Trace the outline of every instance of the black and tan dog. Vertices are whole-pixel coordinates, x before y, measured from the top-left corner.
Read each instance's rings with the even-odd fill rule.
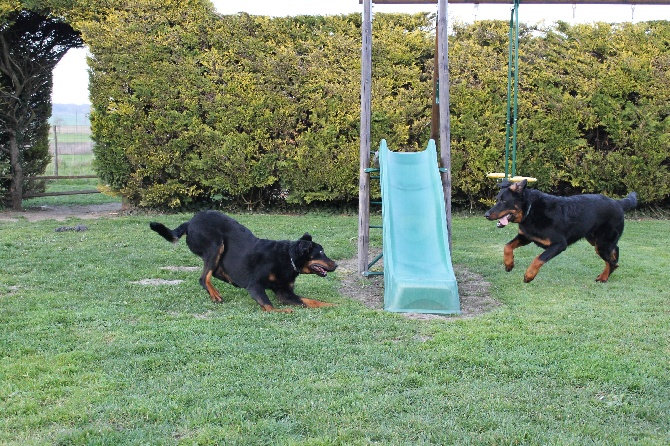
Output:
[[[214,302],[221,302],[221,294],[212,284],[212,276],[238,287],[245,288],[261,307],[266,311],[276,311],[291,312],[290,309],[278,310],[273,307],[265,290],[271,289],[282,303],[293,305],[300,305],[313,308],[332,305],[323,302],[298,296],[294,292],[294,284],[298,274],[315,274],[323,277],[336,269],[337,264],[326,256],[322,246],[312,241],[312,237],[306,232],[298,241],[280,241],[261,239],[254,236],[250,230],[232,218],[216,211],[204,211],[198,213],[189,221],[172,230],[160,223],[152,222],[149,227],[169,241],[175,243],[186,233],[186,243],[191,251],[203,259],[204,267],[200,280],[201,286],[207,291]]]
[[[624,199],[616,200],[597,194],[588,194],[565,197],[553,196],[527,187],[527,180],[516,183],[503,182],[495,204],[484,216],[490,220],[498,219],[498,227],[504,227],[510,222],[519,224],[519,234],[504,246],[504,264],[507,271],[511,271],[514,266],[514,249],[533,243],[545,249],[530,265],[524,274],[524,282],[530,282],[535,278],[540,268],[551,259],[562,252],[570,245],[583,238],[596,248],[596,252],[605,262],[604,270],[595,280],[599,282],[606,282],[613,271],[618,267],[619,253],[618,241],[624,231],[624,212],[637,206],[637,194],[633,191]]]

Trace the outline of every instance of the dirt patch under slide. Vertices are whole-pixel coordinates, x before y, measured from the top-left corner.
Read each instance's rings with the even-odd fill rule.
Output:
[[[460,265],[454,265],[454,271],[457,279],[461,308],[461,316],[451,316],[431,314],[407,313],[399,313],[409,318],[423,320],[436,319],[451,320],[475,317],[498,308],[502,304],[491,297],[489,291],[490,284],[481,276],[468,270]],[[365,278],[358,275],[357,268],[357,258],[338,261],[338,276],[342,281],[339,293],[359,301],[369,308],[374,309],[383,309],[384,277],[379,275]]]

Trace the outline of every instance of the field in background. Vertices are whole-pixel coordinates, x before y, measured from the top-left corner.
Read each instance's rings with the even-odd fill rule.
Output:
[[[67,178],[75,176],[91,176],[96,174],[93,168],[93,143],[88,115],[90,109],[90,105],[54,104],[52,116],[49,121],[51,125],[49,136],[49,150],[53,161],[45,168],[44,176],[52,177],[56,176],[61,178],[47,180],[46,193],[62,193],[71,194],[78,191],[90,191],[98,189],[98,178]],[[104,203],[118,200],[113,197],[104,196],[100,194],[72,195],[24,199],[24,207],[36,207],[58,205],[80,205]]]
[[[95,174],[92,167],[93,156],[93,142],[91,138],[91,133],[90,126],[61,126],[53,125],[49,137],[50,152],[53,158],[52,162],[45,172],[46,175],[90,175]]]
[[[49,138],[50,152],[53,158],[52,164],[47,169],[44,175],[92,175],[96,173],[92,170],[93,153],[93,141],[91,137],[90,122],[88,116],[90,112],[90,105],[54,104],[51,118],[49,120],[51,127]]]

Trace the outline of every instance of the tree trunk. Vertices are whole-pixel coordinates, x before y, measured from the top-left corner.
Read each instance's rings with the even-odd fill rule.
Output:
[[[18,144],[14,133],[10,131],[9,136],[10,160],[10,166],[12,174],[12,178],[10,188],[10,192],[13,210],[22,210],[23,180],[23,169],[20,162],[20,157]]]
[[[11,176],[9,193],[13,209],[22,210],[24,170],[27,177],[35,173],[36,169],[43,169],[40,164],[49,157],[44,148],[48,138],[48,126],[47,121],[51,112],[52,70],[70,48],[81,46],[83,42],[79,33],[59,17],[51,17],[51,13],[45,15],[27,10],[21,10],[2,17],[9,20],[0,27],[0,74],[2,78],[0,84],[0,133],[3,138],[3,152],[9,152]],[[30,148],[39,148],[38,153],[30,153]]]

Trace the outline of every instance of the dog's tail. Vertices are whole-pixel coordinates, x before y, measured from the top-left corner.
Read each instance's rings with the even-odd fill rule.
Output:
[[[168,241],[172,243],[177,243],[182,236],[187,233],[188,227],[188,222],[182,224],[174,230],[171,230],[164,225],[160,223],[156,222],[150,222],[150,228],[166,239]]]
[[[627,211],[632,209],[636,207],[637,205],[637,194],[634,192],[630,192],[626,197],[618,201],[624,211]]]

